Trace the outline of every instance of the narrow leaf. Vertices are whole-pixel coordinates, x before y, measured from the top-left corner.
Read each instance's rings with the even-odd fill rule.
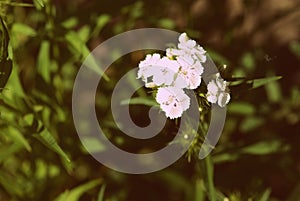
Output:
[[[26,148],[27,151],[31,152],[31,147],[29,143],[20,132],[20,131],[13,127],[9,127],[7,130],[7,134],[11,137],[12,140],[22,145]]]
[[[285,151],[289,149],[290,148],[286,145],[283,145],[281,142],[277,141],[267,141],[263,142],[259,142],[255,144],[244,147],[240,152],[245,154],[262,155],[269,154],[280,151]]]
[[[121,103],[119,104],[124,105],[139,105],[154,106],[158,106],[158,103],[155,101],[151,99],[142,97],[137,97],[135,98],[128,99],[121,101]]]
[[[274,77],[270,77],[258,79],[251,80],[246,83],[252,83],[252,87],[253,89],[256,88],[260,87],[274,81],[278,80],[282,78],[282,76],[272,76]]]
[[[104,201],[104,192],[105,194],[106,185],[105,184],[103,185],[102,186],[99,192],[97,201]]]
[[[51,66],[50,61],[50,45],[49,41],[44,41],[41,43],[40,50],[38,55],[37,66],[37,70],[38,72],[47,83],[51,82],[50,81],[50,70]]]
[[[255,107],[252,105],[246,102],[233,102],[227,106],[228,110],[228,112],[236,114],[245,115],[251,115],[255,113]]]
[[[75,32],[73,31],[71,31],[67,33],[65,37],[66,41],[69,43],[69,47],[71,47],[71,52],[73,48],[73,52],[79,54],[82,62],[85,62],[86,66],[93,70],[100,75],[102,75],[105,80],[108,81],[109,79],[107,75],[106,75],[98,64],[86,45],[81,39],[79,35]]]
[[[108,23],[111,18],[109,15],[105,14],[102,15],[98,16],[100,17],[97,17],[96,21],[96,25],[94,29],[92,34],[94,37],[98,36],[101,31],[106,24]]]
[[[58,144],[56,140],[51,134],[48,130],[49,129],[44,128],[40,133],[32,135],[35,137],[46,146],[50,149],[52,150],[58,154],[67,161],[70,162],[70,160],[66,153],[64,152]]]

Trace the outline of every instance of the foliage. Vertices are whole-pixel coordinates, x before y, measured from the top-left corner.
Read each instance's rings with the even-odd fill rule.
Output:
[[[43,0],[23,1],[0,0],[0,170],[0,200],[52,200],[63,201],[89,200],[108,201],[131,200],[195,200],[199,201],[282,200],[295,201],[300,197],[299,182],[299,138],[298,134],[300,117],[299,61],[300,48],[298,35],[289,34],[284,39],[271,32],[279,23],[286,28],[283,35],[292,31],[289,23],[297,13],[291,8],[298,6],[292,1],[291,6],[282,2],[282,8],[273,7],[273,13],[281,13],[276,17],[263,15],[265,6],[273,3],[259,3],[255,5],[247,1],[231,0],[232,4],[205,1],[183,2],[157,1],[155,7],[151,1],[138,1],[125,3],[86,1],[67,1]],[[223,77],[231,82],[230,88],[233,99],[228,106],[226,124],[220,141],[212,154],[204,160],[198,160],[197,155],[209,124],[209,113],[201,113],[200,119],[203,123],[199,129],[197,138],[192,144],[186,155],[173,165],[164,170],[146,175],[128,175],[115,172],[104,167],[93,159],[86,151],[79,140],[73,125],[71,106],[71,96],[74,79],[81,64],[93,48],[106,39],[119,33],[140,27],[161,27],[187,33],[196,39],[208,50],[211,57],[216,62]],[[96,99],[96,108],[100,124],[105,125],[107,136],[113,143],[126,150],[141,152],[149,152],[157,150],[169,142],[177,125],[176,121],[168,121],[167,128],[160,134],[161,138],[139,143],[123,136],[114,124],[109,109],[111,92],[119,77],[138,63],[146,54],[143,50],[126,56],[113,63],[107,73],[94,68],[94,70],[104,75],[105,80],[100,81],[101,89]],[[141,89],[131,100],[123,100],[122,104],[129,104],[133,112],[133,118],[139,125],[147,125],[148,119],[143,117],[148,107],[157,104],[145,89]],[[264,19],[265,27],[257,22],[251,27],[248,22],[255,12]],[[248,8],[249,16],[241,11]],[[95,145],[97,150],[102,150],[101,145]],[[92,67],[96,65],[94,60],[90,60]],[[221,12],[227,4],[226,13]],[[209,103],[202,103],[208,107]]]

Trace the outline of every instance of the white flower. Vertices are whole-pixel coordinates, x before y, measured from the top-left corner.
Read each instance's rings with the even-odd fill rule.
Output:
[[[199,61],[189,60],[188,58],[180,57],[176,59],[177,60],[180,66],[179,75],[179,77],[183,78],[183,79],[186,83],[186,87],[184,88],[191,89],[196,89],[201,83],[201,77],[203,73],[204,69],[200,62]]]
[[[208,83],[207,88],[208,89],[207,96],[207,100],[212,103],[216,103],[221,107],[225,107],[228,103],[230,100],[230,95],[228,92],[227,82],[225,81],[221,78],[219,73],[218,72],[215,76],[215,79],[212,80]]]
[[[157,86],[169,86],[173,83],[176,72],[177,74],[179,69],[179,64],[174,60],[170,60],[170,59],[166,57],[160,58],[160,54],[154,54],[152,55],[147,55],[145,59],[146,60],[141,61],[139,65],[138,75],[137,78],[141,78],[145,82],[145,86],[151,88]]]
[[[184,33],[179,36],[177,48],[170,48],[166,49],[166,57],[161,57],[159,54],[147,55],[145,59],[139,63],[139,69],[137,74],[137,78],[141,78],[145,83],[145,86],[149,88],[157,88],[156,100],[160,105],[161,109],[165,112],[166,116],[172,119],[181,117],[184,111],[188,109],[190,105],[190,99],[182,89],[195,89],[200,86],[204,69],[202,63],[206,62],[206,51],[193,40],[189,39],[186,33]],[[208,85],[207,100],[212,103],[216,103],[222,107],[223,107],[229,102],[230,98],[227,87],[227,83],[217,74],[214,81],[213,79]]]
[[[186,95],[182,89],[174,87],[162,87],[158,89],[156,97],[156,101],[160,104],[161,109],[165,112],[166,116],[172,119],[181,117],[184,111],[188,109],[190,105],[190,98]]]
[[[189,57],[195,60],[197,60],[203,63],[206,61],[206,52],[201,46],[196,43],[196,41],[189,39],[186,33],[182,33],[179,37],[179,40],[178,49],[169,48],[166,50],[166,54],[169,58],[178,57],[185,57],[185,58]]]

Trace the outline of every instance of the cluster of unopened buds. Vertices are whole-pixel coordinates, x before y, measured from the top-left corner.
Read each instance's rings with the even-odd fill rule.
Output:
[[[147,88],[157,88],[156,100],[160,105],[160,107],[170,119],[178,118],[182,116],[183,112],[187,110],[190,106],[190,99],[184,90],[191,89],[189,90],[197,89],[201,83],[203,73],[205,70],[203,64],[207,61],[206,51],[193,40],[189,39],[186,33],[182,33],[179,37],[179,42],[176,48],[166,48],[166,56],[161,57],[161,54],[148,54],[144,60],[139,63],[139,68],[137,78],[142,80]],[[228,103],[230,99],[230,96],[228,88],[228,83],[221,78],[218,72],[211,81],[207,85],[207,92],[206,97],[209,103],[217,104],[221,107],[225,107]]]

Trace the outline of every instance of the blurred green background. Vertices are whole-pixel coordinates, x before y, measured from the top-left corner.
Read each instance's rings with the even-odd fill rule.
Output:
[[[246,201],[250,200],[267,201],[300,201],[300,135],[300,41],[300,2],[296,0],[226,0],[148,1],[42,0],[26,0],[20,1],[0,0],[1,32],[0,101],[0,201],[39,201],[43,200],[70,201],[83,200],[104,201],[161,201],[193,201],[215,200]],[[225,127],[219,143],[209,158],[203,161],[197,160],[197,154],[192,150],[173,165],[161,171],[144,175],[131,175],[119,173],[104,167],[89,155],[80,142],[73,124],[71,106],[72,87],[77,72],[82,62],[92,49],[105,40],[118,34],[132,29],[149,27],[164,28],[186,33],[205,48],[218,66],[224,78],[230,80],[237,78],[248,80],[282,75],[282,79],[268,83],[261,87],[250,90],[242,84],[231,87],[232,100],[229,105]],[[165,146],[173,137],[174,121],[169,121],[167,130],[150,142],[140,143],[123,136],[113,123],[110,109],[110,98],[114,85],[122,75],[137,65],[145,56],[146,52],[138,51],[125,56],[115,62],[106,73],[111,81],[100,81],[96,104],[99,121],[111,141],[122,148],[139,153],[151,152]],[[135,105],[130,112],[139,125],[146,125],[148,120],[145,116],[147,106]],[[101,145],[93,144],[96,150],[102,151]],[[108,52],[108,56],[114,55]]]

